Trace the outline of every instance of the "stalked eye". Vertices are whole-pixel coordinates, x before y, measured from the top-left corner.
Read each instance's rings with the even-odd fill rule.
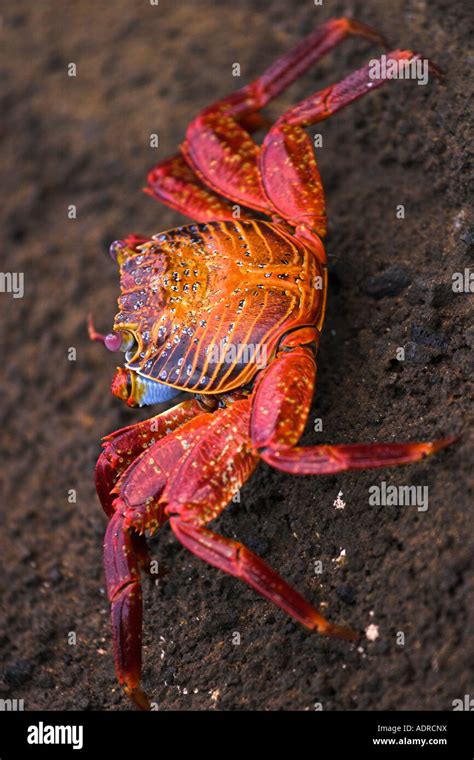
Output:
[[[128,353],[132,351],[134,353],[136,352],[137,346],[136,340],[132,334],[128,332],[112,332],[105,336],[104,343],[107,349],[112,352],[116,352],[120,350]]]
[[[117,240],[110,245],[109,249],[109,253],[111,257],[114,261],[117,261],[118,256],[120,252],[127,248],[126,244],[123,241]]]
[[[104,344],[109,351],[114,352],[119,351],[122,345],[122,336],[118,333],[112,332],[105,336]]]

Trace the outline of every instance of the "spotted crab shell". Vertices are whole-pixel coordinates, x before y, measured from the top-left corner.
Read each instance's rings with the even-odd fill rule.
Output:
[[[283,335],[301,325],[316,325],[323,310],[324,292],[315,286],[316,278],[321,279],[322,267],[304,242],[297,240],[284,226],[263,221],[235,221],[183,226],[159,235],[123,257],[120,265],[121,291],[114,329],[131,331],[139,344],[134,356],[127,355],[127,368],[144,376],[183,390],[200,393],[221,393],[247,384],[273,357]]]

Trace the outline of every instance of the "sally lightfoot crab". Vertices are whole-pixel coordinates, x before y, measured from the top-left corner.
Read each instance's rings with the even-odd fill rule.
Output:
[[[355,640],[356,632],[328,621],[269,566],[240,543],[217,534],[206,526],[224,509],[261,460],[286,473],[317,475],[414,462],[452,443],[452,437],[430,442],[298,446],[311,404],[316,376],[316,355],[325,312],[327,272],[323,238],[326,231],[325,198],[312,146],[305,129],[385,83],[383,78],[373,80],[366,65],[335,84],[315,93],[286,112],[270,128],[260,146],[250,134],[266,123],[259,111],[334,46],[353,34],[383,45],[380,34],[353,19],[329,20],[271,66],[257,80],[205,109],[190,124],[179,153],[157,165],[149,174],[147,192],[196,222],[149,238],[135,234],[113,244],[110,251],[120,267],[121,293],[113,333],[103,337],[90,322],[90,335],[112,349],[125,351],[125,367],[117,369],[111,391],[132,406],[153,405],[187,392],[188,398],[158,415],[106,436],[96,470],[97,491],[109,521],[105,539],[105,569],[111,612],[116,670],[119,682],[136,704],[145,709],[150,705],[140,685],[141,663],[142,604],[140,573],[150,567],[145,535],[154,534],[168,520],[175,537],[196,556],[245,582],[308,628],[326,636]],[[402,66],[421,58],[411,50],[395,50],[387,55]]]

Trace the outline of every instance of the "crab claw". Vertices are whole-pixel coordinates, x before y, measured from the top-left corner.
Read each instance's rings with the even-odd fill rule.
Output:
[[[113,395],[125,401],[128,401],[131,390],[130,372],[122,368],[118,368],[112,380],[111,391]]]

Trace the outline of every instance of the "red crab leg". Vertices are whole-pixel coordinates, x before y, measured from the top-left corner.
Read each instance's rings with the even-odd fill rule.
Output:
[[[147,177],[148,187],[144,188],[145,192],[163,203],[198,222],[229,220],[235,219],[233,205],[205,186],[186,162],[181,154],[177,154],[160,163],[149,172]],[[240,220],[248,217],[244,212],[240,211],[239,216]]]
[[[305,39],[276,61],[259,77],[250,84],[209,106],[192,121],[188,128],[185,141],[181,149],[186,160],[206,186],[237,203],[267,213],[273,213],[261,188],[257,161],[260,149],[249,135],[249,120],[325,54],[350,35],[360,36],[385,45],[383,38],[373,29],[356,21],[345,18],[329,20],[310,34]]]
[[[208,421],[205,433],[188,452],[169,479],[161,498],[170,517],[170,526],[181,543],[197,556],[227,573],[243,580],[263,596],[285,611],[308,628],[323,634],[340,638],[355,639],[357,635],[345,627],[331,624],[295,590],[262,560],[237,541],[225,538],[202,527],[208,522],[218,516],[243,482],[249,477],[258,460],[256,453],[249,448],[248,431],[250,408],[249,398],[235,402],[224,410],[217,410]]]
[[[276,212],[297,227],[310,228],[320,233],[324,214],[324,200],[320,177],[316,165],[312,143],[304,128],[322,121],[346,106],[389,81],[390,77],[374,79],[369,76],[373,66],[368,64],[331,86],[324,89],[305,99],[282,115],[266,135],[260,154],[259,163],[262,186],[269,203]],[[421,55],[409,50],[396,50],[387,54],[386,59],[405,62],[420,60]],[[430,63],[431,72],[438,74],[434,66]]]
[[[229,220],[236,219],[235,206],[220,195],[214,192],[199,180],[192,168],[188,165],[182,155],[179,153],[157,164],[147,175],[148,186],[143,191],[161,202],[198,222]],[[271,123],[259,113],[253,113],[241,120],[242,125],[249,133],[265,125],[270,128]],[[252,217],[240,208],[238,218],[243,219]]]
[[[314,630],[323,635],[349,640],[359,639],[359,634],[344,626],[330,623],[307,601],[260,558],[238,541],[226,538],[192,522],[190,518],[183,520],[178,517],[171,517],[170,526],[181,543],[198,557],[225,572],[244,581],[264,597],[282,609],[310,630]],[[196,507],[195,519],[198,523],[202,515]]]
[[[116,431],[103,438],[102,451],[97,461],[95,473],[97,494],[107,515],[111,516],[114,511],[112,504],[117,495],[111,491],[120,476],[141,453],[151,444],[180,427],[186,422],[202,412],[202,408],[197,400],[193,398],[167,410],[151,418]]]
[[[301,347],[281,354],[260,376],[255,387],[250,431],[253,445],[258,449],[262,459],[277,469],[296,474],[333,474],[341,471],[383,467],[414,462],[436,452],[454,442],[455,438],[449,437],[430,442],[321,445],[309,447],[294,447],[304,428],[313,393],[316,369],[314,360],[309,350]]]
[[[144,534],[146,530],[155,531],[167,518],[159,498],[171,474],[176,471],[180,460],[201,434],[206,432],[208,421],[212,415],[203,413],[190,419],[178,429],[153,443],[138,455],[116,482],[113,491],[117,495],[112,504],[113,515],[108,525],[104,545],[104,563],[108,594],[110,602],[115,664],[118,681],[139,707],[146,710],[150,705],[140,686],[141,667],[142,597],[140,575],[140,565],[146,570],[149,560]]]
[[[353,444],[325,445],[310,447],[296,447],[287,451],[269,450],[261,452],[262,459],[272,466],[283,471],[295,474],[310,475],[334,474],[348,470],[356,470],[391,466],[411,463],[422,459],[450,445],[456,441],[456,437],[452,436],[430,442]]]
[[[104,561],[108,594],[111,605],[111,616],[114,645],[114,655],[116,672],[120,684],[124,686],[127,693],[142,709],[149,709],[148,700],[139,685],[141,670],[142,600],[139,564],[131,534],[124,528],[124,515],[118,510],[109,522],[104,542]]]
[[[235,206],[221,196],[211,190],[199,180],[192,168],[187,164],[183,156],[179,153],[159,163],[147,175],[148,186],[143,191],[161,202],[198,222],[229,220],[236,219]],[[253,113],[241,120],[242,126],[250,133],[263,126],[271,127],[271,123],[259,113]],[[238,219],[252,218],[249,214],[239,208]]]

